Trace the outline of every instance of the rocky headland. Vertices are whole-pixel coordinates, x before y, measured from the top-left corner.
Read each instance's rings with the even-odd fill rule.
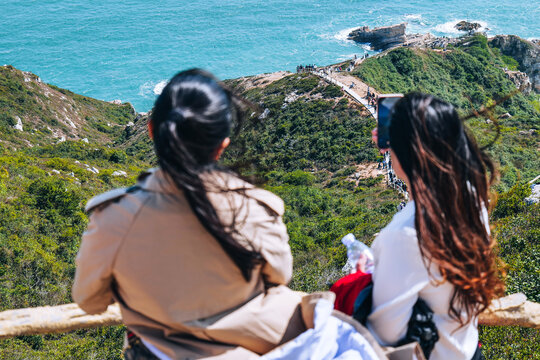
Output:
[[[512,82],[526,94],[534,91],[540,94],[540,40],[536,39],[531,41],[523,39],[515,35],[498,35],[488,39],[490,45],[499,49],[505,55],[515,59],[519,65],[518,69],[512,69],[504,68],[505,73]],[[363,26],[350,32],[348,38],[359,43],[369,43],[373,49],[383,51],[398,47],[404,47],[438,49],[446,50],[448,46],[455,45],[464,40],[464,37],[438,37],[431,34],[406,34],[407,22],[398,24],[371,29],[367,26]],[[462,21],[455,25],[457,30],[464,31],[464,35],[469,36],[481,28],[480,24]]]
[[[400,24],[375,28],[370,30],[368,26],[363,26],[351,32],[348,37],[349,39],[359,43],[370,43],[374,50],[385,50],[389,48],[403,44],[407,39],[405,32],[407,23],[402,23]]]
[[[469,32],[474,32],[481,28],[482,27],[481,24],[476,22],[460,21],[454,26],[457,30]]]
[[[367,26],[363,26],[350,32],[348,38],[359,43],[369,43],[374,50],[385,50],[400,46],[438,48],[443,48],[450,44],[456,44],[459,38],[439,37],[434,36],[431,34],[406,34],[407,22],[393,25],[371,29]]]

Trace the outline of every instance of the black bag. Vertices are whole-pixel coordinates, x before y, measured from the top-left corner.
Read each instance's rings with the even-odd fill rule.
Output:
[[[420,297],[413,307],[413,311],[408,324],[407,332],[405,338],[397,344],[402,345],[417,341],[418,342],[427,360],[435,344],[439,339],[438,333],[435,325],[433,321],[433,312],[425,302]],[[372,305],[372,297],[373,285],[370,284],[360,292],[355,302],[353,317],[355,319],[364,325],[366,325],[368,315],[371,313]]]
[[[127,340],[125,346],[123,350],[123,355],[125,360],[158,360],[160,359],[156,356],[148,349],[137,335],[129,330],[127,330],[126,335]]]
[[[406,337],[397,344],[400,345],[406,344],[415,341],[419,343],[427,360],[433,349],[435,344],[439,339],[438,332],[433,320],[433,312],[424,300],[419,298],[413,307],[413,312],[409,321]]]

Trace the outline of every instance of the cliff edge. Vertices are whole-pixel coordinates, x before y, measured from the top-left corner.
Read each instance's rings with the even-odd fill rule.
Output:
[[[540,45],[536,43],[523,39],[515,35],[497,35],[489,40],[491,46],[499,48],[502,54],[513,57],[519,64],[519,70],[527,74],[528,75],[533,88],[536,92],[540,93]]]

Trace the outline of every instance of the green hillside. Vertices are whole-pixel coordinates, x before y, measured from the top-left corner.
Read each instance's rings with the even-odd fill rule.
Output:
[[[259,105],[261,110],[246,120],[225,156],[228,165],[244,165],[242,172],[264,182],[266,188],[282,197],[286,204],[285,221],[288,227],[294,260],[293,280],[291,286],[297,290],[312,291],[327,290],[329,285],[342,276],[340,271],[345,263],[345,250],[340,241],[341,237],[352,231],[363,242],[370,244],[374,234],[390,221],[400,200],[397,193],[384,187],[382,176],[362,178],[357,183],[352,179],[360,164],[373,163],[377,160],[377,152],[372,145],[370,132],[376,125],[375,121],[365,112],[352,105],[334,85],[329,86],[312,75],[290,75],[267,86],[245,90],[239,83],[231,83],[239,93],[243,93],[247,99]],[[260,118],[260,111],[268,116]]]
[[[405,93],[416,90],[435,95],[455,105],[464,116],[474,110],[491,104],[516,90],[515,86],[507,77],[502,69],[512,63],[507,56],[501,55],[499,50],[489,46],[486,38],[481,35],[476,35],[445,51],[422,50],[401,48],[388,52],[385,56],[369,58],[355,70],[355,75],[374,88],[383,93]],[[519,180],[531,180],[540,173],[539,140],[540,114],[540,94],[525,95],[518,93],[495,108],[492,115],[495,120],[507,112],[511,117],[497,120],[501,127],[501,136],[495,144],[488,149],[489,154],[500,164],[501,180],[498,190],[507,190]],[[481,144],[487,145],[495,136],[495,126],[484,118],[468,120],[469,127]]]
[[[106,190],[134,183],[137,174],[155,162],[146,130],[147,117],[134,115],[129,104],[117,105],[88,98],[39,82],[36,76],[3,66],[0,70],[0,213],[0,310],[71,302],[70,289],[74,271],[74,260],[87,219],[82,210],[87,199]],[[370,131],[376,124],[364,110],[344,97],[339,88],[325,83],[315,76],[290,74],[273,81],[252,81],[248,78],[226,81],[229,86],[255,104],[259,108],[246,110],[246,120],[240,124],[224,157],[225,163],[284,199],[286,206],[285,219],[294,256],[293,289],[307,291],[327,290],[328,285],[340,277],[346,254],[339,239],[350,231],[369,245],[374,235],[390,221],[401,198],[395,191],[387,188],[374,168],[378,155],[371,143]],[[540,301],[540,244],[539,205],[529,206],[522,201],[531,189],[523,183],[540,174],[538,128],[540,124],[539,96],[518,94],[496,108],[494,117],[510,112],[511,117],[499,120],[502,135],[489,151],[500,164],[501,181],[494,190],[499,192],[499,202],[492,218],[501,256],[507,265],[509,292],[523,291],[533,301]],[[516,89],[500,68],[513,64],[512,59],[501,55],[481,37],[474,37],[446,52],[400,48],[364,62],[354,73],[380,92],[404,92],[417,89],[433,93],[455,104],[463,115]],[[122,326],[94,330],[83,330],[61,335],[26,336],[0,341],[0,359],[120,359],[123,331]],[[540,331],[520,328],[485,328],[481,335],[487,359],[528,359],[540,355]],[[486,145],[494,135],[494,125],[483,119],[468,120],[469,129]],[[18,117],[23,123],[23,131],[15,129]],[[76,127],[66,121],[66,114]]]
[[[90,139],[101,144],[108,143],[118,138],[128,123],[134,120],[136,116],[134,109],[129,103],[118,105],[75,94],[67,90],[43,83],[36,75],[18,70],[8,65],[0,67],[0,118],[1,144],[15,148],[58,143],[64,140]],[[22,125],[22,131],[13,128],[18,122]]]
[[[40,82],[37,76],[8,67],[0,67],[0,310],[47,305],[56,305],[72,302],[70,292],[75,269],[74,261],[87,220],[82,208],[90,197],[113,188],[131,185],[141,171],[150,165],[130,157],[114,145],[129,127],[128,123],[137,119],[130,104],[117,105],[81,96]],[[94,357],[100,359],[119,359],[123,330],[119,327],[79,331],[69,334],[38,336],[25,336],[0,342],[0,359],[85,359]],[[14,128],[16,118],[22,119],[22,131]],[[67,122],[68,117],[74,126]]]

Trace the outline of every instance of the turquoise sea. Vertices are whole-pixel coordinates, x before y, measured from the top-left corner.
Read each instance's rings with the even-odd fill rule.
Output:
[[[294,70],[297,64],[311,63],[325,65],[363,54],[366,49],[345,39],[349,29],[365,25],[375,27],[407,21],[409,32],[431,32],[437,35],[458,36],[453,25],[460,20],[479,21],[490,34],[515,34],[525,38],[540,38],[540,0],[459,0],[455,1],[383,0],[375,1],[353,0],[214,0],[201,1],[169,0],[156,1],[140,0],[111,1],[107,0],[2,0],[0,8],[0,64],[11,64],[20,69],[36,73],[45,81],[75,92],[105,100],[119,99],[133,103],[138,111],[148,111],[164,81],[178,71],[191,67],[201,67],[212,71],[221,79],[281,70]]]

